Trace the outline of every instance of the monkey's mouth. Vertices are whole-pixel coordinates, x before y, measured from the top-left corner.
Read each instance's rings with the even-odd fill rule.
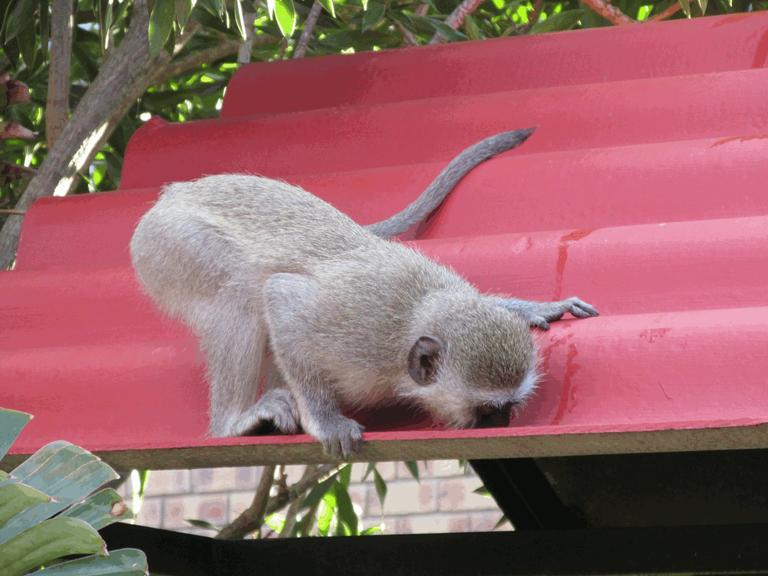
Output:
[[[493,406],[481,406],[477,411],[478,415],[475,426],[477,428],[485,428],[508,427],[515,412],[516,403],[510,402],[501,407]]]

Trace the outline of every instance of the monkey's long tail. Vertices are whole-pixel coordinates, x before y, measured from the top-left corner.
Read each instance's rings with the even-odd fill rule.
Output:
[[[366,226],[367,230],[380,238],[390,238],[403,233],[415,224],[426,218],[433,210],[439,206],[458,183],[467,173],[484,161],[496,155],[519,146],[535,131],[536,127],[506,132],[485,139],[466,149],[453,159],[441,173],[419,197],[403,211],[383,221]]]

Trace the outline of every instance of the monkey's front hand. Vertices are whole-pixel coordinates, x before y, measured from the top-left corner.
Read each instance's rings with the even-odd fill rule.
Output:
[[[355,421],[339,414],[332,417],[326,417],[320,426],[317,434],[313,433],[312,435],[321,442],[325,453],[332,456],[346,460],[354,453],[362,450],[363,444],[362,432],[364,427]]]
[[[531,326],[535,326],[543,330],[549,330],[549,322],[553,322],[561,319],[566,312],[567,312],[578,318],[585,318],[598,316],[599,312],[590,305],[575,297],[566,300],[558,302],[537,303],[529,308],[521,310],[524,316]]]

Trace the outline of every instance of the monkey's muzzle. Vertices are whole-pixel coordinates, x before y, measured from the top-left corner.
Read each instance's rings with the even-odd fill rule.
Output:
[[[511,420],[511,415],[514,407],[514,403],[509,403],[500,408],[483,406],[479,408],[476,428],[508,427]]]

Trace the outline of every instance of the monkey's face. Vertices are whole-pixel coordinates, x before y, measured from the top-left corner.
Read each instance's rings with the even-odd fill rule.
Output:
[[[408,370],[413,382],[406,394],[427,409],[435,419],[452,428],[507,426],[514,411],[523,406],[528,397],[534,392],[538,374],[535,347],[527,323],[514,313],[494,306],[474,306],[443,318],[434,329],[434,335],[422,335],[411,349],[408,359]]]

